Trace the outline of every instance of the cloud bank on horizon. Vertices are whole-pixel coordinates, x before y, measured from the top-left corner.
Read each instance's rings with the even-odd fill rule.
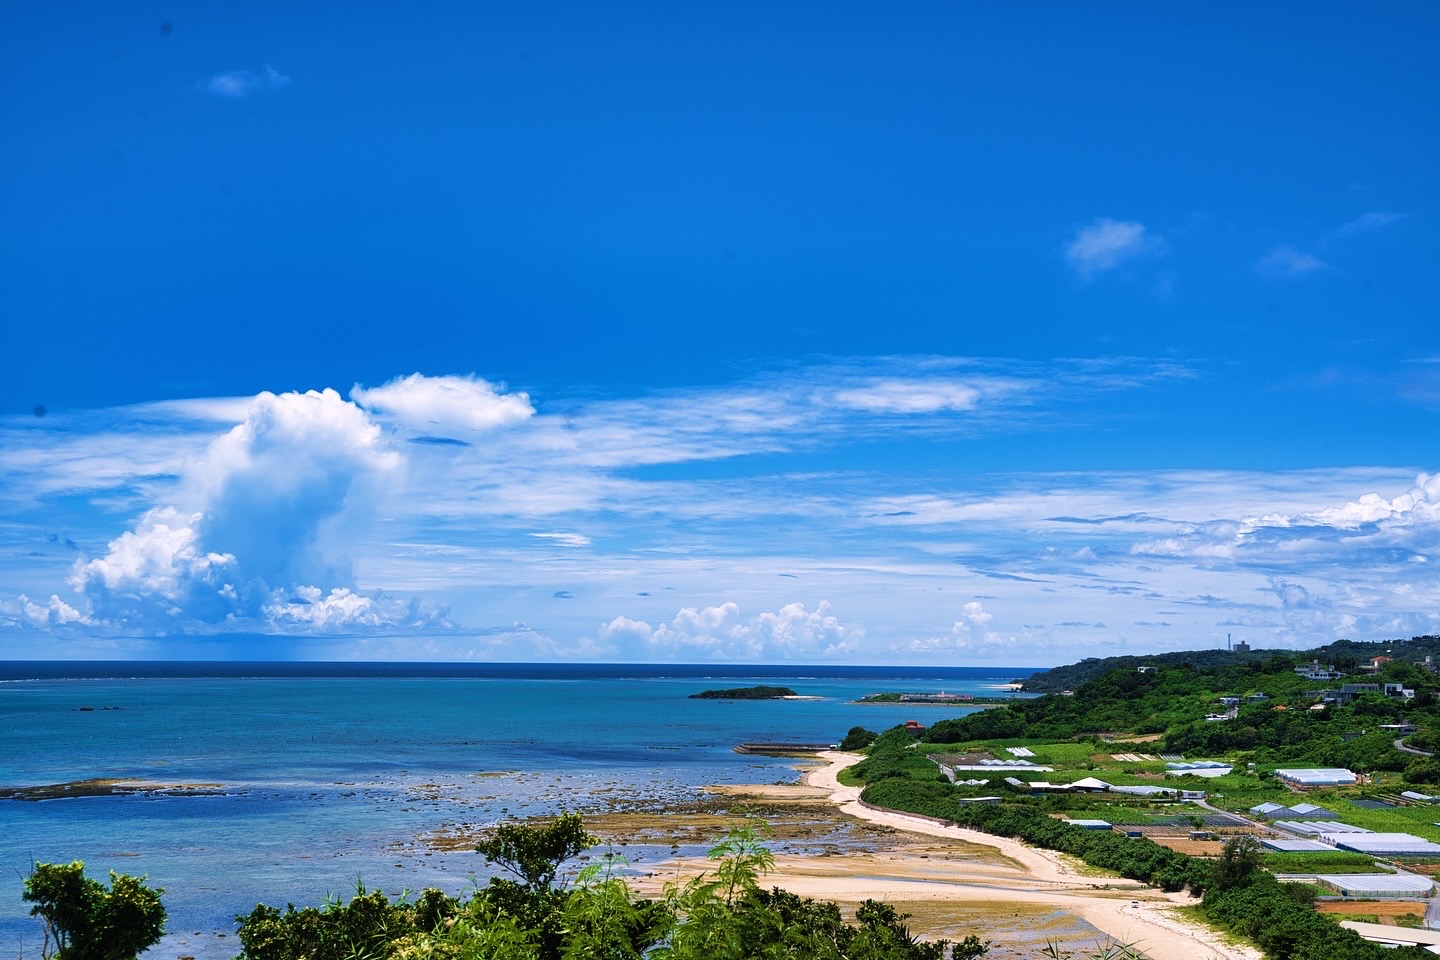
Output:
[[[0,637],[27,656],[207,649],[235,656],[278,647],[300,655],[523,659],[948,662],[982,660],[1020,664],[1126,651],[1194,648],[1236,637],[1260,646],[1304,647],[1340,638],[1385,639],[1440,630],[1440,476],[1394,469],[1091,471],[954,474],[882,467],[872,454],[902,435],[921,447],[1047,431],[1104,428],[1106,414],[1086,410],[1087,400],[1120,392],[1142,398],[1204,374],[1183,364],[1117,360],[1036,364],[937,357],[832,360],[759,373],[726,385],[549,403],[474,376],[407,374],[375,387],[180,401],[0,423],[4,506],[38,548],[0,568],[11,589],[0,601]],[[862,466],[836,467],[851,450]],[[90,504],[80,526],[74,503]]]

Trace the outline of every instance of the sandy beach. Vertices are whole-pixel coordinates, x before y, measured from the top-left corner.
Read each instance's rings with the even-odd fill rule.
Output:
[[[860,789],[839,784],[838,772],[862,758],[856,754],[829,752],[818,755],[823,764],[806,772],[802,785],[747,788],[750,796],[798,802],[827,801],[844,814],[883,829],[897,831],[902,841],[871,852],[847,852],[819,857],[777,854],[775,870],[763,882],[806,896],[853,906],[869,898],[882,899],[911,915],[910,928],[920,934],[954,939],[971,931],[1003,948],[1007,929],[1020,917],[1077,916],[1112,940],[1133,945],[1155,960],[1263,960],[1254,948],[1222,942],[1214,931],[1181,918],[1175,908],[1194,902],[1187,895],[1169,894],[1121,878],[1083,873],[1058,854],[1002,838],[925,819],[867,807],[859,801]],[[704,860],[678,859],[661,864],[640,885],[649,892],[713,866]]]

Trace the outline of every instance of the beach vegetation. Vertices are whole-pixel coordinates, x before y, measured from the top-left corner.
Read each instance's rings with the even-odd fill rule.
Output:
[[[236,917],[242,950],[240,960],[296,960],[308,957],[342,957],[348,960],[381,960],[392,955],[397,944],[402,944],[410,935],[439,929],[456,917],[459,905],[441,891],[427,888],[414,902],[403,896],[394,902],[382,891],[367,891],[363,883],[357,883],[356,892],[349,900],[328,897],[321,907],[296,908],[292,903],[284,910],[259,904],[249,914]]]
[[[487,838],[477,845],[477,851],[485,857],[487,863],[495,864],[516,877],[527,890],[541,892],[549,890],[563,864],[600,842],[598,838],[588,833],[579,814],[568,811],[541,825],[514,823],[500,824]]]
[[[30,914],[44,921],[44,939],[42,954],[60,960],[131,960],[163,936],[165,912],[160,896],[164,889],[145,886],[144,879],[111,871],[109,887],[85,875],[83,860],[64,864],[37,863],[25,881],[21,898],[33,904]]]
[[[839,744],[839,748],[844,751],[858,751],[867,748],[878,738],[878,734],[861,726],[852,726]]]
[[[1246,886],[1263,868],[1262,847],[1252,835],[1242,834],[1232,838],[1225,843],[1221,854],[1212,864],[1209,890],[1221,893]]]
[[[836,904],[804,898],[760,883],[775,862],[758,824],[743,824],[727,832],[709,852],[715,868],[686,882],[668,887],[663,897],[653,900],[637,897],[623,879],[624,860],[608,855],[583,868],[570,886],[556,882],[560,867],[583,838],[569,820],[555,825],[514,825],[502,835],[509,846],[492,850],[515,861],[522,849],[533,858],[519,880],[496,878],[465,900],[429,889],[413,902],[359,889],[350,901],[331,900],[319,907],[277,909],[262,905],[238,919],[243,960],[572,960],[733,960],[786,957],[827,960],[975,960],[984,956],[988,944],[971,935],[958,944],[920,939],[908,929],[905,916],[886,903],[865,901],[848,922]]]

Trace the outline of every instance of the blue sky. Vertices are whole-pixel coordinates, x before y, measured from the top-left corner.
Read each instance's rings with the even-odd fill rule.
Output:
[[[1279,648],[1440,632],[1440,322],[1436,10],[1429,4],[1160,5],[454,4],[403,14],[386,5],[252,4],[218,9],[25,3],[0,39],[0,309],[9,345],[0,358],[0,654],[16,657],[253,657],[808,661],[1047,664],[1091,656],[1215,646],[1233,638]]]

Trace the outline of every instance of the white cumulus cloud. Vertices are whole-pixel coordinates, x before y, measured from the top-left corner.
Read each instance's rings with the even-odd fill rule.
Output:
[[[534,415],[535,411],[526,392],[503,393],[503,385],[497,386],[477,377],[446,376],[430,377],[417,373],[393,380],[381,387],[367,388],[357,384],[349,393],[354,402],[375,413],[387,415],[409,428],[426,433],[440,432],[465,434],[485,431],[525,421]]]
[[[822,600],[812,612],[801,602],[788,603],[775,612],[764,612],[752,618],[744,618],[737,603],[730,601],[715,606],[681,609],[671,622],[652,627],[648,622],[619,616],[600,627],[598,640],[616,651],[632,655],[638,653],[672,659],[698,655],[706,659],[808,659],[837,656],[853,651],[863,636],[863,628],[842,623],[831,611],[830,603]]]
[[[1440,474],[1420,474],[1411,489],[1389,501],[1376,494],[1369,493],[1340,507],[1323,510],[1315,515],[1314,519],[1324,524],[1344,528],[1354,528],[1363,524],[1383,522],[1393,524],[1435,523],[1440,520]]]
[[[1010,656],[1045,639],[1033,635],[1027,630],[1018,635],[990,629],[994,615],[985,609],[981,601],[970,601],[963,605],[959,619],[955,620],[947,634],[913,639],[894,648],[894,652],[930,658],[962,654],[967,657],[985,659]]]
[[[28,596],[22,594],[17,597],[17,605],[22,616],[31,626],[39,628],[54,627],[72,623],[83,623],[87,620],[82,613],[55,595],[50,596],[49,602],[43,605],[32,602]]]
[[[399,459],[364,412],[331,390],[280,394],[263,393],[254,398],[243,422],[212,442],[186,471],[195,509],[166,506],[150,509],[132,528],[111,541],[104,556],[77,561],[70,582],[91,604],[94,618],[126,626],[164,627],[187,622],[215,624],[278,619],[322,625],[377,622],[374,604],[351,593],[354,579],[346,561],[330,556],[322,545],[323,526],[341,516],[358,486],[397,467]]]
[[[993,615],[985,611],[981,602],[977,601],[966,602],[962,609],[962,618],[965,623],[972,627],[983,629],[993,620]]]

